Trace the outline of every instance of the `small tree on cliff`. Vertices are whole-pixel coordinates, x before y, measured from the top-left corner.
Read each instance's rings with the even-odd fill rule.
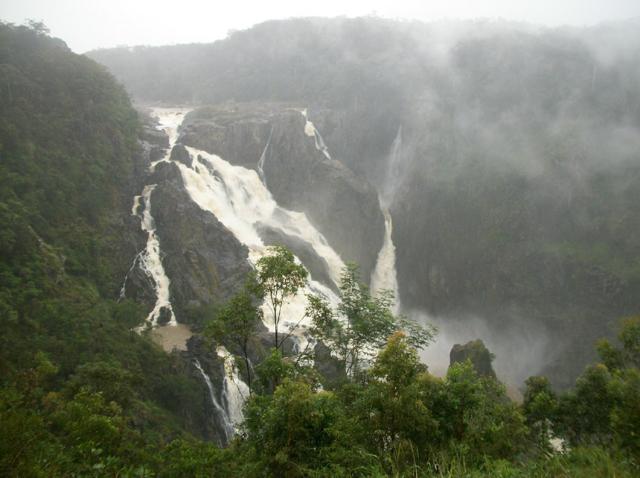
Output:
[[[248,349],[251,338],[255,335],[256,327],[262,319],[262,312],[257,305],[257,300],[252,293],[256,288],[254,279],[250,277],[244,289],[229,300],[210,323],[206,325],[205,334],[219,342],[230,342],[239,347],[243,357],[249,391],[252,392],[252,374]]]
[[[264,297],[272,315],[275,328],[275,347],[277,348],[282,344],[279,340],[279,328],[283,306],[290,299],[304,286],[308,274],[305,268],[300,264],[296,263],[293,253],[283,246],[272,246],[269,254],[257,260],[257,289]]]
[[[340,302],[335,312],[324,298],[308,296],[307,315],[313,320],[313,333],[317,339],[335,349],[344,363],[348,375],[356,376],[364,363],[369,362],[378,350],[385,346],[389,337],[396,331],[404,331],[407,343],[419,349],[424,347],[432,341],[436,329],[430,326],[423,327],[404,317],[394,315],[391,310],[394,298],[391,291],[382,291],[374,298],[365,284],[361,283],[358,268],[355,264],[349,264],[342,272],[340,288]]]

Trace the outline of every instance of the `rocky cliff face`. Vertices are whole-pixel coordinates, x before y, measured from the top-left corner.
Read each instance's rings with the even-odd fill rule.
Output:
[[[495,370],[493,370],[492,363],[494,357],[492,353],[487,349],[482,340],[478,339],[467,343],[463,345],[459,344],[455,344],[451,350],[450,355],[450,365],[457,363],[461,363],[470,360],[476,372],[481,376],[496,378]]]
[[[135,163],[135,190],[130,195],[139,194],[146,184],[157,184],[150,197],[151,210],[160,244],[162,262],[170,282],[170,297],[178,322],[187,322],[191,311],[203,306],[223,303],[241,287],[251,267],[248,261],[248,251],[214,215],[202,209],[192,201],[184,186],[178,166],[171,162],[162,162],[156,165],[153,173],[149,173],[150,164],[166,155],[169,144],[167,134],[156,129],[151,119],[147,118],[141,136],[142,151]],[[136,255],[126,276],[123,291],[127,297],[152,307],[156,298],[153,279],[142,270],[139,263],[140,257]],[[141,251],[146,247],[146,233],[141,231],[139,217],[133,214],[125,219],[132,250]],[[192,160],[183,145],[177,144],[171,151],[170,159],[189,165]],[[144,198],[140,198],[138,210],[144,207]]]
[[[248,249],[239,242],[228,229],[209,212],[203,210],[192,201],[184,188],[179,170],[174,163],[159,163],[152,180],[157,185],[151,196],[152,211],[164,258],[163,263],[167,274],[171,280],[170,290],[173,306],[179,320],[187,316],[188,310],[212,303],[221,303],[229,299],[241,286],[251,268],[248,262]]]
[[[301,111],[284,104],[235,104],[200,109],[188,115],[183,126],[180,141],[187,145],[199,148],[220,156],[234,164],[258,170],[277,202],[285,208],[304,212],[344,260],[359,263],[364,280],[368,280],[383,242],[384,222],[375,189],[364,179],[355,174],[341,162],[324,153],[318,144],[318,140],[311,132]]]
[[[193,160],[184,146],[178,143],[171,151],[170,161],[158,163],[150,173],[151,163],[166,156],[169,144],[167,136],[156,129],[152,121],[148,118],[141,136],[141,154],[136,158],[133,190],[129,192],[132,200],[136,196],[134,209],[124,220],[129,248],[124,254],[132,258],[120,295],[145,304],[151,310],[156,302],[155,280],[141,267],[142,253],[147,245],[147,233],[141,230],[141,212],[149,207],[158,240],[162,265],[170,283],[169,287],[171,307],[179,323],[187,323],[197,331],[203,317],[211,318],[211,308],[223,303],[239,290],[251,269],[248,259],[248,250],[212,213],[202,210],[189,196],[175,161],[190,165]],[[216,352],[217,344],[209,343],[197,334],[187,341],[186,348],[179,347],[182,360],[178,362],[181,372],[191,377],[200,385],[201,397],[193,397],[192,409],[184,411],[183,418],[190,432],[221,445],[226,445],[230,439],[230,428],[225,384],[227,380],[224,361]],[[164,325],[171,317],[170,308],[162,307],[157,324]],[[149,197],[149,204],[145,204],[145,196],[139,194],[147,185],[155,185]],[[260,347],[252,347],[252,357],[260,351]]]
[[[126,207],[119,216],[122,240],[120,255],[124,258],[132,258],[123,261],[121,277],[125,277],[120,292],[120,298],[127,297],[145,305],[151,309],[156,299],[153,280],[140,268],[140,253],[146,247],[147,235],[140,227],[140,218]],[[170,144],[167,135],[163,132],[156,130],[152,120],[139,112],[143,125],[139,140],[140,151],[134,158],[131,187],[123,192],[129,202],[142,191],[145,185],[150,183],[149,168],[151,163],[161,158]],[[141,200],[136,211],[143,205]]]

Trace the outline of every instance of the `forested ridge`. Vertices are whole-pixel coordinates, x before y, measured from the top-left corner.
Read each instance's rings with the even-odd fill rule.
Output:
[[[119,288],[132,250],[125,244],[125,218],[130,210],[135,156],[142,153],[136,139],[141,125],[125,92],[101,66],[86,58],[72,53],[62,41],[48,37],[41,26],[27,27],[4,24],[0,26],[0,75],[2,79],[0,130],[0,317],[2,332],[0,339],[0,417],[0,473],[4,476],[45,476],[96,475],[112,476],[145,463],[169,437],[180,435],[202,416],[200,385],[181,372],[178,360],[130,330],[143,319],[144,308],[130,301],[117,302]]]
[[[267,301],[277,315],[280,304],[298,289],[309,274],[284,247],[274,247],[273,254],[260,260],[243,290],[216,310],[206,310],[197,337],[208,349],[223,344],[234,353],[241,375],[252,389],[245,408],[246,421],[228,447],[221,448],[198,437],[207,391],[185,368],[192,367],[176,352],[168,354],[148,338],[131,330],[144,321],[144,307],[130,300],[118,301],[119,289],[136,247],[129,225],[132,196],[140,191],[134,173],[142,147],[139,141],[142,125],[123,88],[99,64],[69,51],[62,41],[49,37],[43,26],[0,25],[0,366],[0,474],[8,476],[257,476],[318,477],[333,476],[524,477],[637,476],[640,464],[640,318],[629,318],[619,323],[617,340],[598,343],[599,362],[587,368],[568,392],[556,393],[545,377],[531,377],[525,384],[523,404],[513,402],[500,382],[468,361],[451,365],[445,377],[435,377],[419,359],[419,350],[429,346],[435,332],[392,313],[393,297],[388,292],[373,297],[353,264],[344,269],[336,309],[318,297],[309,296],[306,313],[313,319],[310,333],[331,351],[322,360],[331,372],[312,366],[311,358],[320,361],[319,352],[287,346],[287,336],[260,345],[260,362],[250,367],[245,344],[259,342],[260,301]],[[557,439],[563,451],[554,450],[550,438]]]

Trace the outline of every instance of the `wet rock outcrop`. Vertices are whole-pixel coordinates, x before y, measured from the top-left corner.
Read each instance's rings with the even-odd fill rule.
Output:
[[[192,378],[201,384],[201,397],[202,405],[206,419],[197,424],[200,434],[208,440],[223,446],[227,445],[230,439],[228,425],[225,421],[224,412],[216,406],[224,407],[225,399],[223,392],[224,388],[225,371],[224,362],[217,354],[214,345],[206,342],[201,336],[195,335],[187,343],[188,349],[181,354]],[[209,379],[211,386],[211,391],[206,381],[205,376]]]
[[[124,279],[119,293],[121,298],[127,297],[147,306],[150,310],[155,303],[156,299],[155,285],[152,278],[148,276],[140,266],[141,252],[145,249],[147,241],[147,234],[141,229],[139,213],[144,209],[144,198],[140,197],[134,212],[131,203],[134,197],[140,195],[145,185],[149,184],[149,168],[151,163],[163,157],[169,144],[168,136],[162,131],[156,130],[154,122],[147,114],[139,111],[140,118],[143,122],[143,127],[139,139],[139,149],[133,158],[133,167],[131,185],[124,193],[128,206],[119,217],[120,234],[122,238],[120,256],[131,259],[120,274]]]
[[[240,108],[232,104],[223,106],[202,108],[192,112],[187,116],[183,124],[180,141],[184,144],[219,156],[233,164],[255,169],[263,152],[271,130],[273,120],[277,115],[277,111],[285,107],[281,105],[259,104],[259,103],[246,105]]]
[[[203,149],[237,165],[258,170],[277,203],[288,209],[304,212],[312,223],[321,231],[331,245],[345,261],[354,261],[360,265],[363,279],[368,281],[383,242],[384,232],[384,219],[379,206],[377,192],[366,180],[358,176],[340,161],[327,156],[318,146],[320,139],[312,134],[313,128],[308,126],[300,108],[292,108],[285,104],[232,104],[200,109],[188,115],[183,126],[180,139],[184,144]]]
[[[264,224],[259,224],[257,228],[260,236],[264,243],[268,245],[283,245],[293,252],[301,261],[305,266],[313,279],[318,281],[331,288],[337,292],[337,285],[331,278],[327,261],[316,252],[311,244],[297,237],[289,236],[282,231]]]
[[[481,376],[497,378],[492,366],[494,355],[487,349],[482,340],[478,339],[470,342],[463,345],[459,344],[455,344],[452,348],[450,354],[450,366],[456,363],[461,363],[470,360],[476,372]]]
[[[199,307],[208,304],[226,301],[242,286],[251,267],[248,262],[248,249],[238,241],[228,229],[211,213],[203,210],[193,202],[184,188],[178,166],[173,163],[159,163],[152,179],[157,185],[151,196],[152,214],[155,220],[166,272],[171,281],[170,290],[172,303],[179,321],[186,316],[189,308]]]

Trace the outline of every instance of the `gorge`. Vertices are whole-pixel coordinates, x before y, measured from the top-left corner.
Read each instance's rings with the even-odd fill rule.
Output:
[[[499,21],[426,23],[364,18],[302,18],[268,21],[210,44],[110,48],[76,55],[38,23],[22,26],[0,23],[0,316],[0,417],[6,431],[0,439],[0,474],[10,476],[217,476],[443,476],[588,476],[601,466],[626,478],[637,472],[640,314],[640,39],[637,19],[585,28],[542,28]]]

